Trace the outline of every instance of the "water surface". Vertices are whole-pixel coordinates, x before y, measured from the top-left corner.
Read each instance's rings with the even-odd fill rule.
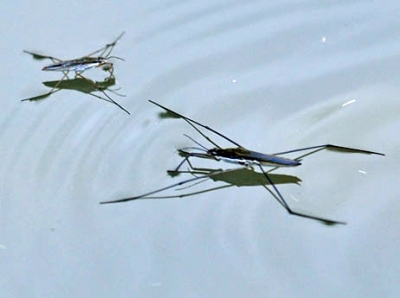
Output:
[[[325,297],[398,297],[397,273],[400,268],[398,231],[399,217],[397,161],[400,157],[398,88],[399,52],[398,2],[390,1],[383,4],[373,2],[283,1],[168,1],[79,3],[14,1],[2,9],[3,46],[1,130],[1,176],[0,291],[2,297],[304,297],[323,292]],[[270,153],[328,143],[383,152],[387,157],[322,152],[304,159],[301,167],[275,172],[300,178],[301,184],[279,185],[280,190],[294,209],[348,222],[348,226],[329,227],[313,221],[289,216],[264,188],[258,186],[232,187],[178,200],[149,200],[106,206],[97,202],[140,194],[180,180],[168,176],[165,170],[174,168],[180,161],[175,149],[194,145],[183,133],[208,146],[184,121],[160,118],[161,110],[147,101],[156,101],[218,130],[250,149]],[[126,97],[112,96],[131,112],[130,117],[114,106],[79,92],[63,90],[38,103],[19,101],[49,90],[41,82],[58,79],[60,74],[41,72],[44,64],[23,53],[23,49],[67,59],[86,54],[115,39],[123,31],[127,32],[112,53],[127,60],[115,62],[116,86]],[[97,69],[84,74],[94,79],[105,75]],[[219,186],[213,181],[200,185],[196,189]]]

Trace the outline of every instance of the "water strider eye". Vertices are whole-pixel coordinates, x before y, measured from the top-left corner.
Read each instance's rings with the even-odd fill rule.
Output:
[[[206,152],[212,156],[217,156],[218,154],[217,150],[215,149],[217,148],[212,148],[214,149],[210,149]]]

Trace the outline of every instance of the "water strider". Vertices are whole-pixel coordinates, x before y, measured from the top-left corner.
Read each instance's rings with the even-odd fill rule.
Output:
[[[182,161],[173,172],[178,172],[180,168],[186,161],[193,170],[189,160],[191,157],[195,157],[235,163],[249,168],[258,167],[261,171],[267,181],[275,192],[270,191],[281,205],[286,209],[289,214],[297,216],[316,220],[328,224],[347,224],[344,222],[302,213],[292,210],[271,179],[269,172],[281,167],[295,167],[301,165],[301,158],[325,149],[348,153],[355,153],[379,155],[384,156],[384,153],[329,144],[319,145],[302,148],[270,154],[267,154],[247,149],[231,139],[215,130],[192,119],[178,113],[155,102],[150,100],[150,102],[160,107],[175,117],[182,118],[201,135],[215,147],[210,149],[206,148],[197,142],[194,142],[201,147],[191,147],[179,149],[179,154],[185,158]],[[149,196],[165,190],[193,182],[205,179],[212,178],[212,175],[217,175],[225,172],[221,170],[208,175],[199,176],[170,185],[145,194],[133,197],[116,200],[101,202],[101,204],[117,203],[126,202],[139,199],[144,199]],[[236,146],[232,148],[222,148],[201,131],[197,126],[201,127],[221,137]],[[281,155],[304,151],[308,151],[307,153],[293,159],[284,157]],[[262,166],[270,166],[274,168],[267,172]]]
[[[70,71],[74,72],[76,78],[80,78],[90,84],[95,88],[94,91],[102,92],[107,99],[91,94],[101,99],[111,102],[130,115],[129,111],[128,111],[110,97],[105,91],[102,85],[98,84],[82,75],[82,73],[89,69],[96,67],[100,67],[104,70],[109,72],[110,75],[108,79],[114,78],[114,70],[113,63],[108,60],[113,59],[125,60],[115,56],[111,56],[112,51],[119,39],[124,35],[123,31],[113,42],[106,45],[100,49],[80,58],[68,60],[63,60],[50,56],[43,55],[24,50],[25,53],[32,55],[34,59],[42,60],[43,59],[49,59],[54,63],[43,67],[42,71],[58,71],[63,72],[63,77],[54,85],[50,91],[41,95],[24,99],[22,101],[30,100],[30,101],[42,99],[60,90],[60,85],[63,81],[68,80],[68,75]],[[93,56],[97,54],[100,56]]]

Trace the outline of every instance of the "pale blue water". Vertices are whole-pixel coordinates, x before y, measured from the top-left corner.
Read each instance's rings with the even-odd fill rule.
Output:
[[[2,161],[0,165],[1,184],[0,191],[0,297],[309,297],[396,297],[400,294],[397,278],[400,269],[398,228],[400,211],[397,162],[400,158],[398,85],[400,64],[399,14],[400,6],[396,1],[377,2],[283,1],[172,1],[67,3],[62,1],[42,2],[15,1],[3,6],[0,23],[3,31],[0,134]],[[218,130],[252,150],[270,153],[327,143],[385,152],[387,157],[323,152],[304,158],[302,167],[275,172],[300,177],[301,185],[278,185],[279,189],[292,207],[297,210],[348,222],[347,226],[328,227],[313,221],[290,216],[263,187],[230,187],[179,200],[149,200],[106,206],[97,202],[136,195],[179,181],[168,176],[165,170],[174,168],[180,161],[175,149],[194,144],[182,134],[187,134],[208,146],[184,121],[159,119],[160,109],[147,102],[156,101]],[[60,78],[59,74],[40,71],[46,62],[36,61],[21,51],[28,50],[67,59],[82,56],[112,41],[123,31],[127,32],[112,53],[127,60],[114,62],[117,86],[126,97],[112,96],[132,113],[130,117],[112,105],[75,91],[62,91],[39,103],[20,103],[20,99],[49,91],[41,82]],[[181,192],[187,192],[220,186],[212,181]],[[226,166],[199,160],[195,165],[219,168]],[[95,79],[104,74],[91,69],[84,74]]]

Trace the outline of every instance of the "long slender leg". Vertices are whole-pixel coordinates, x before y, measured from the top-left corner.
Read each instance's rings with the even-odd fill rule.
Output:
[[[226,188],[231,187],[233,186],[231,185],[227,184],[229,185],[224,185],[216,187],[206,189],[189,193],[185,193],[176,195],[160,196],[152,197],[146,197],[146,199],[174,199],[179,198],[179,199],[187,197],[189,197],[206,193],[215,191]],[[191,187],[195,185],[191,185],[187,187]],[[204,182],[207,180],[204,180],[200,182]]]
[[[213,159],[217,161],[221,161],[220,160],[218,157],[212,156],[206,153],[190,152],[185,151],[186,148],[182,149],[179,149],[178,151],[180,155],[184,157],[184,158],[178,165],[174,170],[169,170],[168,173],[173,176],[174,176],[177,174],[179,174],[179,170],[184,163],[187,162],[189,166],[192,170],[195,170],[196,168],[192,166],[192,165],[189,159],[191,157],[195,157],[207,159]]]
[[[211,138],[209,137],[201,131],[191,122],[189,120],[185,118],[182,119],[187,122],[191,127],[192,125],[192,128],[196,130],[199,134],[213,145],[218,148],[221,148],[218,144],[211,140]]]
[[[23,50],[24,54],[25,53],[29,54],[34,57],[33,58],[38,60],[49,59],[54,63],[58,62],[62,62],[62,60],[58,58],[50,56],[34,53],[29,51]]]
[[[219,175],[222,175],[237,171],[239,169],[231,169],[227,170],[216,170],[208,174],[205,174],[173,184],[150,192],[137,196],[133,197],[115,200],[109,201],[104,201],[99,204],[106,204],[127,202],[129,201],[141,199],[163,199],[176,198],[180,198],[197,194],[199,194],[210,191],[230,187],[232,186],[232,183],[226,182],[224,179],[220,180],[216,179]],[[183,194],[171,196],[153,197],[148,197],[150,196],[169,189],[185,185],[189,183],[197,182],[191,186],[196,185],[205,181],[208,179],[215,179],[219,181],[223,181],[229,185],[220,186],[187,194]],[[193,174],[192,172],[189,173]]]
[[[178,117],[183,119],[188,122],[198,125],[212,132],[230,142],[235,145],[239,147],[244,147],[239,144],[231,139],[227,137],[215,130],[209,127],[198,122],[183,115],[178,113],[159,104],[151,100],[148,101],[160,107],[168,112],[172,114],[174,114]],[[201,133],[203,136],[213,144],[217,147],[220,147],[217,145],[213,142],[207,137],[204,136],[205,135]],[[195,128],[198,132],[199,130]]]
[[[109,96],[105,93],[105,91],[100,88],[91,80],[85,77],[81,74],[80,73],[76,73],[76,75],[83,79],[94,86],[95,86],[96,89],[104,94],[109,101],[110,102],[117,106],[122,110],[128,114],[129,116],[130,114],[131,113],[115,101]],[[95,95],[91,93],[89,93],[93,96],[98,97],[96,98],[101,98],[101,97]],[[104,100],[106,99],[104,99],[102,98]]]
[[[48,92],[41,95],[24,99],[20,101],[37,100],[42,99],[49,96],[54,93],[59,91],[61,89],[56,90],[60,83],[66,78],[68,78],[68,71],[63,71],[63,76],[52,89]],[[23,52],[32,55],[34,59],[41,60],[45,59],[49,59],[54,63],[62,62],[62,60],[58,58],[51,56],[39,54],[24,50]]]
[[[349,153],[353,153],[372,154],[384,156],[384,153],[375,152],[367,150],[353,148],[341,146],[330,144],[321,145],[313,146],[287,151],[282,152],[274,153],[274,155],[282,155],[290,153],[298,152],[302,151],[318,149],[329,149]],[[230,142],[235,145],[239,147],[244,147],[239,144],[226,136],[211,128],[185,116],[163,106],[151,100],[148,101],[160,107],[168,112],[172,113],[188,122],[198,125],[214,133]],[[210,139],[200,132],[202,136],[214,144]],[[195,130],[199,131],[196,127]]]
[[[178,165],[174,170],[171,170],[167,172],[170,173],[177,173],[181,167],[186,161],[192,169],[192,166],[189,160],[190,155],[187,155]]]
[[[101,204],[120,203],[140,199],[144,199],[149,196],[163,191],[192,182],[197,181],[203,179],[209,179],[211,175],[202,175],[204,176],[199,176],[186,180],[167,186],[150,192],[137,196],[133,197],[115,200],[109,201],[105,201],[99,203]]]
[[[42,99],[49,96],[54,93],[60,91],[60,89],[57,89],[57,88],[64,79],[68,77],[68,72],[67,72],[65,73],[64,73],[63,77],[58,81],[54,87],[52,87],[51,91],[48,92],[41,95],[24,99],[20,100],[23,101],[29,101]]]
[[[54,63],[58,63],[63,62],[61,59],[51,56],[44,55],[35,53],[29,51],[23,50],[23,52],[28,54],[32,55],[34,59],[38,60],[49,59]],[[68,78],[68,75],[69,71],[67,70],[62,70],[63,74]],[[45,70],[44,68],[41,70]]]
[[[102,48],[91,53],[83,57],[89,57],[101,52],[102,53],[98,56],[104,57],[107,57],[111,52],[115,46],[116,44],[122,37],[125,33],[126,32],[122,32],[112,43],[107,44]],[[110,49],[107,54],[107,55],[104,56],[108,49]]]
[[[283,197],[275,185],[270,178],[268,174],[264,170],[262,166],[260,165],[259,167],[268,181],[275,191],[279,199],[278,201],[280,202],[283,207],[287,210],[289,214],[301,217],[312,219],[323,222],[323,223],[328,224],[346,224],[346,222],[338,221],[325,218],[306,214],[297,212],[292,210]]]
[[[296,149],[282,152],[274,153],[274,155],[282,155],[297,152],[310,150],[314,150],[319,151],[318,149],[322,150],[325,149],[335,150],[336,151],[348,153],[374,154],[377,155],[385,156],[385,154],[377,152],[375,152],[367,150],[353,148],[334,145],[332,144],[326,144],[322,145],[319,145]]]

